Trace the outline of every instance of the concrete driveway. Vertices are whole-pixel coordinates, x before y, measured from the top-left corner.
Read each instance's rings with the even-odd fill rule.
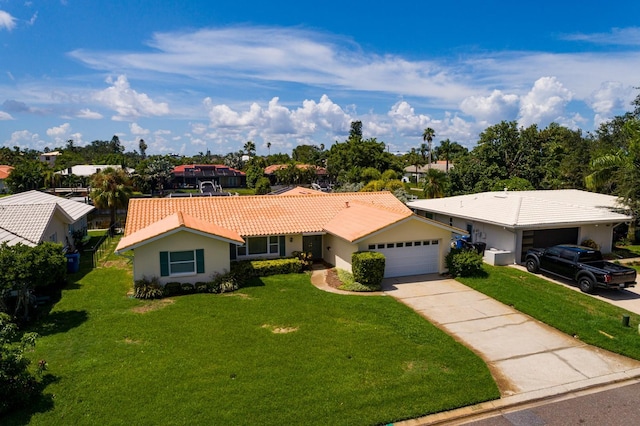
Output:
[[[598,385],[640,377],[640,362],[587,345],[452,279],[444,279],[437,275],[422,275],[418,276],[387,279],[383,283],[384,292],[412,308],[482,357],[489,367],[498,385],[502,396],[509,398],[509,404],[561,394]]]

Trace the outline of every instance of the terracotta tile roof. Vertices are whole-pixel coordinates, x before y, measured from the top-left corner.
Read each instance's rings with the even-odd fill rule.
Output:
[[[373,206],[354,201],[337,213],[335,217],[324,226],[324,229],[331,234],[337,235],[351,242],[359,240],[369,235],[390,225],[401,221],[412,216],[411,211],[403,212],[381,206]]]
[[[346,213],[349,221],[339,225],[334,221],[332,225],[336,235],[365,235],[397,221],[400,216],[409,217],[413,214],[405,205],[389,192],[373,192],[369,193],[334,193],[323,196],[297,195],[267,196],[247,196],[188,198],[130,199],[125,233],[125,237],[134,233],[177,212],[182,212],[201,220],[235,232],[244,237],[255,236],[325,232],[325,226],[333,221],[340,212],[356,204],[366,217]],[[380,220],[370,221],[370,216],[380,216]]]
[[[179,211],[168,216],[163,219],[137,231],[127,235],[121,239],[116,249],[117,252],[133,248],[133,247],[152,240],[161,235],[165,235],[179,230],[186,229],[219,237],[242,244],[244,243],[242,237],[235,232],[231,230],[220,227],[213,223],[206,222]]]
[[[0,165],[0,179],[5,179],[9,176],[11,172],[14,168],[12,166],[4,165]]]

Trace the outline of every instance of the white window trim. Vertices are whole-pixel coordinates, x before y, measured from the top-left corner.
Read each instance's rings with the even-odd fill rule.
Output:
[[[197,275],[197,265],[196,250],[180,250],[176,251],[169,251],[168,254],[169,260],[168,258],[169,276],[172,277],[179,277],[192,276]],[[193,256],[193,260],[189,261],[181,261],[171,262],[171,254],[180,252],[192,252]],[[175,264],[184,264],[187,263],[193,263],[193,271],[172,273],[172,266]]]

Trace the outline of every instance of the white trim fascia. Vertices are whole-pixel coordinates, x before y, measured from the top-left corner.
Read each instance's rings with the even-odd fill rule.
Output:
[[[179,227],[161,234],[139,242],[128,247],[122,249],[115,252],[117,254],[121,254],[145,245],[152,242],[156,241],[182,231],[184,231],[209,238],[216,239],[225,242],[234,244],[238,246],[243,245],[237,241],[229,239],[216,235],[192,229],[184,226]]]

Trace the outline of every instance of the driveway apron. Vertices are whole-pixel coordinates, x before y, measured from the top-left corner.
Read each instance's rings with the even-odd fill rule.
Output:
[[[412,308],[426,318],[475,352],[485,360],[497,383],[503,397],[520,395],[528,399],[549,396],[640,376],[640,362],[584,344],[579,340],[558,331],[452,279],[444,279],[437,275],[423,275],[383,280],[383,291]]]

